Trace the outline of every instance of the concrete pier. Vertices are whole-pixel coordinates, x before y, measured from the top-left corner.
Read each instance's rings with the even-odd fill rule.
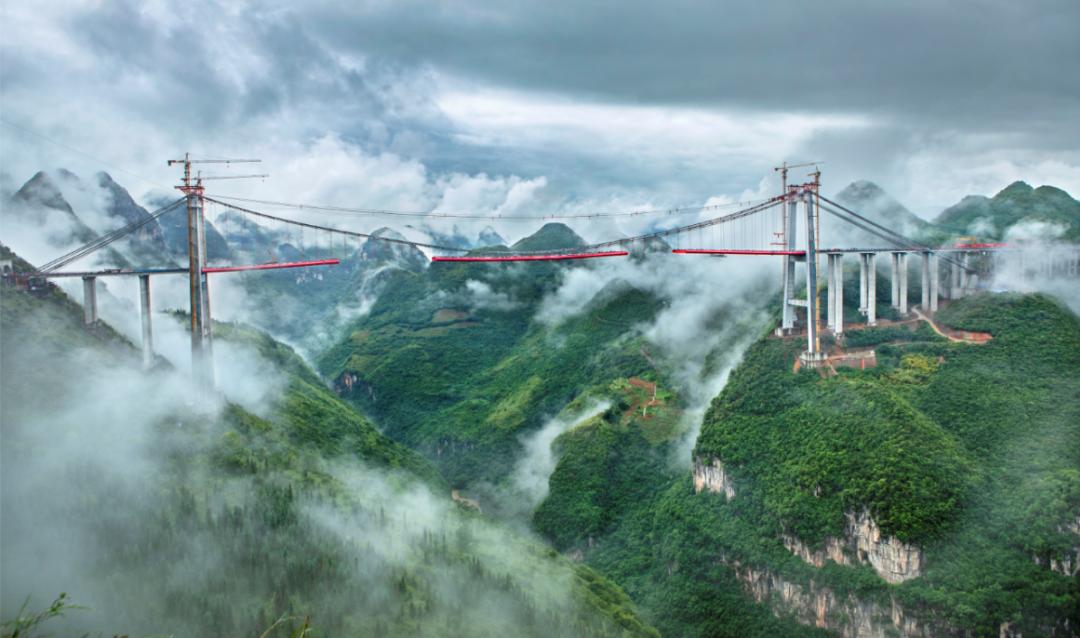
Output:
[[[860,253],[860,309],[867,316],[867,325],[872,326],[876,325],[876,268],[875,261],[876,253]]]
[[[96,323],[98,319],[96,293],[96,277],[90,276],[83,277],[84,306],[84,325],[91,325]]]
[[[899,308],[899,290],[900,284],[899,269],[900,253],[894,252],[891,255],[891,275],[890,304],[892,308]]]
[[[958,299],[962,297],[962,269],[959,263],[954,259],[951,264],[950,268],[949,295],[948,295],[950,299]]]
[[[961,296],[969,295],[974,289],[977,278],[974,273],[971,266],[971,252],[965,252],[962,257],[961,282]]]
[[[922,266],[921,293],[921,300],[920,307],[923,312],[929,311],[930,303],[930,268],[931,252],[923,252],[921,255]]]
[[[154,358],[153,347],[152,327],[151,312],[152,312],[150,290],[150,278],[148,274],[139,275],[140,300],[142,331],[142,362],[144,370],[152,367]]]
[[[865,315],[867,311],[867,294],[868,290],[867,277],[868,266],[867,265],[867,253],[860,253],[859,258],[860,294],[859,307],[858,309],[860,313]]]
[[[826,307],[827,313],[827,325],[830,330],[835,326],[835,318],[834,314],[835,304],[835,287],[836,287],[834,270],[835,268],[835,260],[836,254],[832,253],[826,253],[826,273],[827,295],[827,303]]]
[[[930,312],[937,312],[939,304],[939,286],[940,282],[939,271],[939,257],[935,254],[931,254],[929,260],[929,265],[931,270],[929,278],[930,286]]]
[[[907,257],[907,253],[900,253],[898,257],[899,267],[899,303],[898,308],[899,312],[902,316],[908,314],[908,278]]]
[[[843,276],[843,254],[839,253],[835,255],[834,276],[836,290],[834,296],[835,310],[834,333],[838,338],[842,335],[844,328],[844,324],[843,307],[844,303]]]

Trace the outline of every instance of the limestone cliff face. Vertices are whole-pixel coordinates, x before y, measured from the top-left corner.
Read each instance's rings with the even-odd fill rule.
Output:
[[[844,551],[848,544],[834,537],[826,537],[824,549],[818,550],[812,550],[796,536],[789,534],[784,534],[780,536],[784,545],[790,552],[809,564],[819,568],[824,566],[827,559],[841,565],[848,565],[852,562]]]
[[[846,536],[855,541],[856,556],[862,561],[870,563],[877,573],[890,583],[899,583],[921,575],[924,557],[922,550],[915,546],[900,541],[894,537],[883,537],[880,529],[867,510],[863,510],[857,514],[850,512],[846,514],[847,519]]]
[[[949,633],[949,628],[933,626],[912,617],[892,597],[887,604],[860,600],[851,595],[839,596],[830,588],[817,585],[812,581],[804,585],[789,581],[767,570],[748,566],[744,567],[735,562],[733,566],[740,581],[756,602],[767,604],[776,614],[787,613],[793,614],[799,622],[835,631],[843,638],[886,638],[896,636],[908,638],[928,638]]]
[[[1063,575],[1072,577],[1080,574],[1080,514],[1076,519],[1059,527],[1059,531],[1066,534],[1071,534],[1077,537],[1076,542],[1072,548],[1072,552],[1066,552],[1062,555],[1046,557],[1033,556],[1034,563]]]
[[[723,493],[728,501],[736,495],[734,485],[723,464],[718,458],[707,464],[700,459],[695,459],[693,465],[693,481],[696,493],[706,490],[715,493]]]
[[[811,565],[822,567],[828,559],[842,565],[858,563],[869,563],[882,578],[891,583],[899,583],[921,575],[924,559],[922,550],[913,545],[905,543],[893,537],[884,536],[867,509],[846,513],[845,531],[842,539],[826,537],[824,549],[813,551],[799,539],[787,533],[780,538],[787,549]]]

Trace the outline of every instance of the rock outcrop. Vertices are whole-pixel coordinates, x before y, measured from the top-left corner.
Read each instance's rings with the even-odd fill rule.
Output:
[[[843,638],[884,638],[898,636],[909,638],[927,638],[948,633],[948,628],[932,626],[913,617],[893,598],[886,603],[859,600],[853,595],[839,596],[830,588],[818,585],[811,581],[805,585],[792,582],[765,569],[740,566],[736,561],[733,565],[740,581],[755,601],[766,604],[777,614],[793,614],[800,623],[835,631]]]
[[[696,458],[693,465],[693,480],[695,492],[699,493],[704,490],[715,493],[723,493],[728,501],[736,495],[734,485],[723,464],[719,459],[713,459],[711,464],[707,464]]]
[[[812,550],[796,536],[786,534],[781,537],[784,546],[794,554],[815,567],[823,567],[827,559],[842,565],[858,563],[870,564],[883,579],[891,583],[899,583],[921,575],[924,559],[922,549],[890,536],[885,536],[866,508],[857,513],[851,512],[846,513],[846,524],[843,538],[827,537],[821,550]]]
[[[1070,534],[1077,537],[1076,541],[1071,550],[1057,556],[1042,557],[1037,555],[1032,557],[1035,564],[1066,576],[1074,577],[1080,574],[1080,514],[1076,519],[1058,527],[1058,531],[1064,534]]]
[[[845,536],[854,540],[856,555],[861,562],[868,562],[882,578],[891,583],[899,583],[921,575],[924,557],[921,549],[892,537],[883,536],[880,528],[870,515],[866,508],[857,514],[850,512],[846,514],[847,524]]]

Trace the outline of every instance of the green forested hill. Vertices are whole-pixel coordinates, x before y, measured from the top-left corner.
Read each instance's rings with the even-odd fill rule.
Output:
[[[521,443],[556,413],[570,422],[591,403],[609,406],[557,436],[552,447],[559,462],[549,480],[550,490],[532,515],[532,526],[563,552],[597,566],[633,590],[650,621],[668,635],[818,635],[789,618],[776,618],[766,606],[755,605],[724,567],[695,560],[695,553],[717,533],[709,529],[653,528],[682,500],[688,483],[684,384],[676,379],[674,365],[641,333],[666,303],[628,281],[613,281],[576,314],[554,325],[533,319],[545,313],[542,300],[575,275],[575,267],[535,264],[483,267],[435,263],[426,275],[400,273],[366,317],[353,326],[349,336],[320,358],[320,368],[340,392],[385,427],[389,435],[422,451],[444,471],[452,484],[465,486],[480,498],[486,512],[519,512],[521,507],[501,506],[500,495],[513,487],[515,464],[526,454]],[[709,365],[719,367],[738,341],[760,329],[754,315],[735,304],[712,317],[712,329],[725,335]],[[675,552],[685,561],[681,569],[671,573],[656,552]],[[489,305],[480,308],[468,288],[483,290]],[[661,550],[669,531],[684,544]]]
[[[646,447],[609,417],[568,432],[560,441],[562,458],[551,480],[551,494],[536,512],[535,524],[559,546],[582,551],[587,561],[624,586],[665,634],[701,636],[794,635],[793,624],[779,630],[770,616],[746,601],[749,569],[784,582],[793,591],[823,591],[876,606],[880,631],[895,631],[887,611],[895,600],[907,619],[916,618],[934,634],[956,631],[996,637],[1003,622],[1026,635],[1064,634],[1079,621],[1080,589],[1075,578],[1049,570],[1050,560],[1068,559],[1076,550],[1076,534],[1067,530],[1080,508],[1080,320],[1057,302],[1038,295],[980,295],[955,303],[939,314],[945,324],[994,334],[988,345],[951,344],[920,329],[905,340],[878,347],[879,367],[863,371],[841,369],[837,378],[790,371],[801,346],[766,337],[752,346],[707,415],[694,456],[721,459],[733,481],[736,497],[694,492],[686,472],[645,472]],[[923,575],[898,585],[889,585],[866,566],[810,566],[783,547],[781,534],[794,534],[813,550],[844,533],[844,513],[868,508],[886,536],[894,536],[924,550]],[[772,599],[776,613],[814,612],[796,600]],[[829,609],[830,627],[856,622],[847,611]],[[848,336],[871,344],[873,330]]]
[[[456,486],[505,478],[520,451],[519,436],[534,430],[579,396],[619,378],[666,371],[654,369],[632,327],[650,320],[660,307],[660,301],[624,282],[614,282],[579,314],[554,326],[533,320],[545,296],[551,294],[574,268],[542,263],[480,265],[436,263],[423,273],[400,271],[390,273],[383,293],[367,315],[353,324],[345,338],[319,357],[318,368],[342,395],[375,419],[391,437],[425,453]],[[581,244],[581,240],[562,224],[550,224],[518,244],[538,249]]]
[[[1010,185],[993,197],[971,196],[942,212],[935,222],[943,230],[957,234],[973,234],[992,239],[1002,239],[1007,229],[1023,221],[1048,223],[1063,232],[1061,238],[1070,241],[1080,241],[1080,203],[1063,190],[1050,186],[1033,187],[1019,180]]]
[[[218,340],[253,350],[266,364],[254,376],[280,371],[287,380],[276,400],[248,409],[194,389],[164,361],[151,373],[139,373],[137,350],[103,323],[86,331],[80,308],[57,289],[40,296],[4,288],[0,300],[0,411],[2,430],[3,621],[10,620],[28,595],[31,609],[43,608],[61,590],[88,609],[70,611],[41,629],[62,634],[189,635],[260,635],[281,619],[271,637],[309,626],[312,636],[656,635],[638,619],[624,593],[585,566],[573,565],[536,543],[453,506],[436,471],[423,459],[377,432],[369,422],[335,397],[291,351],[262,334],[239,326],[217,325]]]

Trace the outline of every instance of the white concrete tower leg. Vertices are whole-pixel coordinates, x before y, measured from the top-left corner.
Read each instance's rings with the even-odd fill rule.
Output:
[[[782,331],[790,332],[794,327],[795,319],[795,306],[789,302],[794,297],[796,264],[796,259],[794,255],[784,255],[785,269],[782,316]],[[785,249],[793,252],[796,248],[797,223],[798,217],[797,202],[794,198],[784,205],[788,206],[786,218],[785,239]]]
[[[803,194],[803,199],[807,232],[806,243],[807,247],[806,254],[807,273],[806,290],[807,330],[808,346],[807,353],[812,364],[817,365],[819,349],[818,351],[817,284],[817,249],[815,239],[813,201],[811,196]]]

